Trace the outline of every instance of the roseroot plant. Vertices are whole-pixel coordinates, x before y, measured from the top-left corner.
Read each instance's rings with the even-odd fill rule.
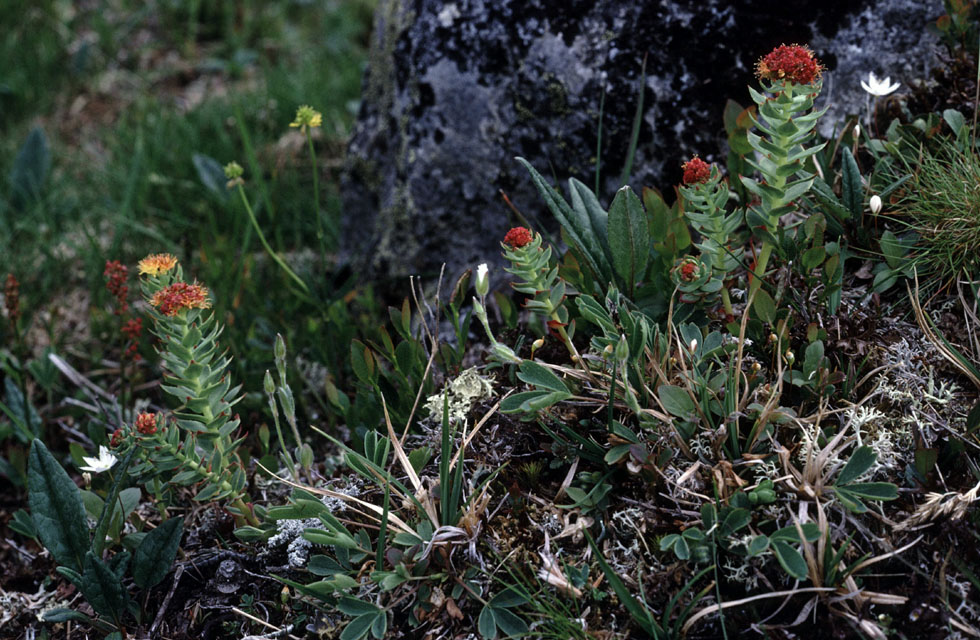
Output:
[[[781,45],[758,62],[756,73],[762,85],[763,93],[749,87],[750,96],[758,106],[758,116],[753,118],[754,125],[762,135],[748,132],[748,142],[756,152],[755,158],[746,156],[746,162],[760,173],[761,180],[741,175],[741,182],[760,202],[748,208],[746,216],[749,229],[762,243],[755,265],[750,295],[759,289],[772,251],[779,246],[780,218],[796,209],[795,202],[810,190],[815,178],[803,166],[807,159],[821,150],[824,145],[804,146],[812,138],[818,120],[826,110],[813,111],[813,104],[822,87],[821,75],[823,68],[808,48],[797,45]]]
[[[96,613],[95,619],[73,609],[57,608],[45,612],[44,620],[52,622],[81,621],[107,634],[105,638],[122,639],[129,620],[142,621],[142,611],[130,594],[129,582],[123,580],[128,573],[132,578],[132,584],[145,592],[163,580],[173,564],[183,532],[183,518],[170,518],[147,533],[128,534],[132,544],[123,544],[133,550],[107,555],[106,542],[108,532],[121,509],[123,486],[128,476],[126,471],[138,450],[131,447],[117,465],[115,456],[105,454],[92,462],[92,472],[100,472],[115,468],[115,478],[106,496],[94,529],[89,526],[81,491],[40,440],[33,440],[28,462],[28,494],[33,524],[38,537],[58,565],[56,570],[76,587]]]
[[[711,269],[706,282],[701,289],[707,296],[720,295],[726,313],[730,318],[734,316],[729,294],[724,284],[730,273],[740,266],[741,249],[732,247],[732,240],[741,224],[741,214],[737,211],[728,214],[725,208],[730,197],[728,186],[716,165],[707,163],[696,156],[683,165],[683,184],[680,189],[685,208],[684,213],[691,226],[701,237],[701,242],[695,245],[701,252],[701,259]],[[682,287],[690,286],[690,282],[684,281]],[[694,279],[699,281],[703,276]]]
[[[551,263],[551,247],[542,245],[542,236],[523,227],[515,227],[507,233],[502,244],[504,256],[512,265],[504,269],[518,278],[512,285],[514,289],[529,296],[524,303],[525,308],[544,322],[545,326],[559,338],[568,350],[574,361],[578,362],[580,357],[569,336],[567,329],[569,320],[568,311],[564,306],[566,289],[564,280],[558,276],[558,266]]]
[[[244,500],[246,477],[237,449],[242,439],[232,438],[241,421],[232,409],[240,399],[240,386],[233,386],[227,369],[231,359],[220,350],[217,341],[222,329],[211,310],[210,292],[201,284],[184,282],[182,270],[175,257],[168,254],[150,255],[139,263],[142,292],[149,304],[154,333],[160,340],[158,351],[165,371],[163,390],[179,403],[171,420],[154,413],[139,414],[131,428],[119,429],[113,436],[114,444],[133,443],[142,451],[131,472],[144,476],[159,493],[165,483],[188,485],[201,484],[195,498],[199,501],[227,500],[236,515],[253,522],[254,516]]]

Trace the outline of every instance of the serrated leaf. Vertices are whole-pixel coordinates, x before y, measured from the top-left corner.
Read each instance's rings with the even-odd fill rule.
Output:
[[[146,589],[156,585],[167,575],[174,561],[180,542],[183,530],[183,518],[171,518],[147,534],[133,556],[132,563],[132,570],[134,581],[140,588]]]
[[[79,489],[41,441],[34,439],[28,459],[28,497],[35,528],[41,541],[58,563],[80,572],[85,555],[90,546],[89,530]]]

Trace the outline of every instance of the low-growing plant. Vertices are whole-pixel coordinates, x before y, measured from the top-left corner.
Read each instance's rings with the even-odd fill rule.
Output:
[[[170,518],[147,533],[130,534],[128,546],[133,549],[106,556],[106,536],[122,506],[120,500],[130,464],[138,450],[131,446],[116,467],[117,458],[104,449],[95,469],[105,471],[115,467],[116,476],[107,494],[95,527],[90,530],[81,492],[41,440],[35,440],[31,448],[28,471],[28,490],[33,528],[39,539],[58,564],[57,571],[75,585],[98,616],[93,618],[73,609],[57,608],[46,611],[44,619],[51,622],[82,621],[107,634],[106,638],[121,639],[131,618],[138,624],[143,621],[143,609],[131,596],[125,577],[130,575],[134,585],[145,593],[164,579],[175,559],[183,532],[183,518]]]

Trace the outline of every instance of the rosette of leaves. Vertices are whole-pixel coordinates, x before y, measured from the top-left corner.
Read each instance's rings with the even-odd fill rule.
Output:
[[[230,357],[219,349],[218,340],[223,328],[209,308],[183,308],[172,314],[163,313],[152,305],[155,294],[174,284],[184,282],[181,268],[178,264],[173,270],[141,279],[142,294],[151,303],[150,314],[153,321],[153,331],[162,344],[157,350],[165,370],[163,389],[180,403],[174,414],[177,430],[160,421],[159,428],[134,434],[144,453],[143,460],[134,467],[137,472],[168,476],[166,481],[178,484],[203,483],[196,496],[197,501],[230,500],[239,514],[249,519],[253,518],[242,500],[246,483],[244,469],[236,449],[243,440],[231,438],[240,423],[232,408],[241,400],[240,385],[233,386],[228,369]]]
[[[711,268],[713,278],[723,282],[728,278],[728,274],[739,266],[742,250],[730,248],[731,240],[741,223],[741,217],[739,212],[726,213],[725,208],[730,196],[728,187],[716,165],[712,164],[707,182],[697,182],[679,187],[685,204],[685,215],[692,227],[701,237],[701,242],[695,245],[701,252],[701,257]],[[733,313],[727,290],[721,288],[721,294],[727,314]]]

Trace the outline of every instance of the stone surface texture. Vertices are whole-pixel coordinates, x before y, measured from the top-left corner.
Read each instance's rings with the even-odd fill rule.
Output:
[[[672,187],[680,178],[680,163],[695,152],[708,159],[724,159],[723,107],[729,97],[746,106],[756,60],[780,43],[809,43],[828,68],[825,94],[833,105],[822,133],[828,134],[843,115],[863,113],[866,98],[858,82],[871,71],[903,81],[925,76],[934,57],[934,42],[923,27],[943,12],[940,0],[828,0],[818,3],[795,0],[650,0],[597,2],[578,0],[380,0],[360,111],[348,152],[342,190],[345,217],[344,244],[348,259],[366,275],[400,280],[415,273],[432,278],[444,261],[450,278],[483,261],[499,264],[499,242],[509,227],[521,222],[500,196],[504,193],[533,226],[554,229],[554,223],[514,156],[521,156],[563,185],[569,176],[595,186],[598,156],[600,200],[607,204],[620,183],[642,86],[642,120],[630,185],[658,187],[672,200]]]

